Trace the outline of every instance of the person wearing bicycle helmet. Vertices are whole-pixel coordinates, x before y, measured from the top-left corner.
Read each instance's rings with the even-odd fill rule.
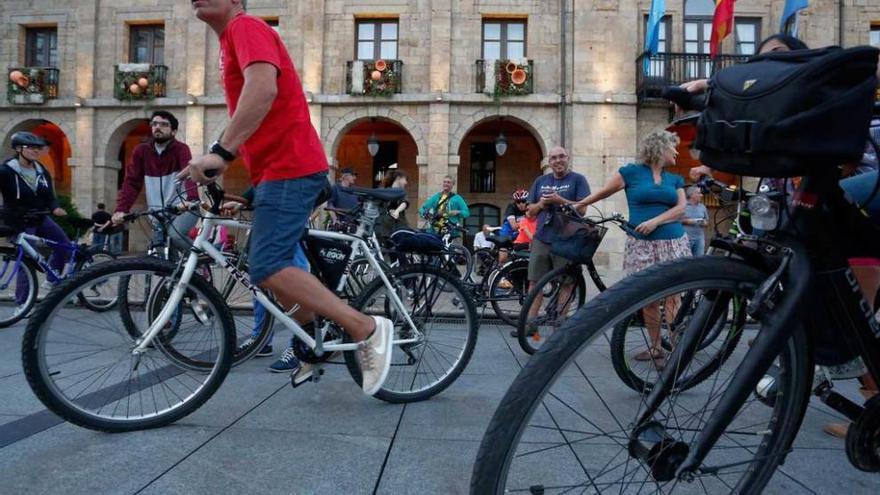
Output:
[[[507,205],[501,225],[499,236],[513,240],[518,236],[519,230],[519,223],[525,215],[528,205],[529,192],[524,189],[518,189],[512,195],[512,202]],[[498,262],[503,265],[507,261],[508,255],[508,249],[499,249]]]
[[[60,207],[54,190],[52,178],[45,166],[39,162],[39,158],[47,151],[49,143],[43,138],[30,132],[16,132],[11,139],[11,145],[15,154],[0,165],[0,192],[3,198],[4,215],[11,226],[21,226],[24,232],[61,243],[68,243],[69,239],[61,228],[48,215],[40,215],[32,221],[22,224],[22,216],[29,211],[47,211],[56,216],[64,216],[68,213]],[[65,263],[66,251],[60,247],[55,247],[49,261],[51,267],[60,273]],[[25,300],[29,289],[26,277],[20,275],[17,279],[16,292],[16,304],[22,304]]]

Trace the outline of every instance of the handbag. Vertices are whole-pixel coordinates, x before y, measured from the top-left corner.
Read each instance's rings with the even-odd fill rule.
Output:
[[[562,257],[579,264],[589,264],[592,259],[607,231],[606,227],[597,224],[591,220],[557,210],[553,215],[553,225],[557,229],[557,233],[551,244],[551,254]]]

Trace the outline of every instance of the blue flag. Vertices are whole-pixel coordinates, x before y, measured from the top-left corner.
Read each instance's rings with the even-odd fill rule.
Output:
[[[659,41],[659,30],[665,11],[665,0],[652,0],[651,8],[647,24],[645,40],[645,53],[651,55],[658,53]],[[648,55],[644,59],[644,70],[646,75],[649,75],[650,61]]]
[[[780,23],[780,32],[785,32],[787,24],[792,17],[796,15],[798,11],[808,7],[808,0],[786,0],[786,1]],[[796,23],[793,23],[794,27],[791,34],[796,36],[797,32]]]

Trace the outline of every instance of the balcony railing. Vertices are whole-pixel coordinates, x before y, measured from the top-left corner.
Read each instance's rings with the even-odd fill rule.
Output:
[[[7,100],[13,104],[42,104],[51,99],[58,98],[59,69],[55,68],[43,67],[12,67],[8,69],[7,88]]]
[[[731,55],[720,55],[715,59],[711,59],[709,55],[705,54],[673,53],[662,53],[653,55],[648,58],[648,69],[647,74],[644,67],[646,55],[639,56],[636,61],[637,79],[637,94],[639,103],[643,103],[646,99],[659,98],[661,90],[668,86],[679,85],[685,82],[697,79],[709,78],[718,70],[747,60],[749,56]]]
[[[534,78],[533,61],[525,59],[498,59],[494,60],[476,60],[476,91],[489,94],[496,97],[526,95],[534,93]],[[487,64],[490,72],[487,78]]]
[[[380,60],[356,60],[347,62],[346,71],[346,86],[348,94],[358,96],[388,96],[402,92],[402,72],[403,62],[399,60]]]
[[[129,63],[115,65],[115,74],[114,97],[120,100],[140,100],[166,96],[166,82],[167,66],[138,63],[134,64]]]

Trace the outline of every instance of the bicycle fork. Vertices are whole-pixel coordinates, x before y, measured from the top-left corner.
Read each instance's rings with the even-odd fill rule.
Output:
[[[694,480],[697,474],[712,472],[712,468],[701,467],[702,462],[734,418],[741,407],[785,345],[799,321],[795,317],[797,305],[807,293],[812,265],[803,246],[794,246],[774,273],[759,286],[749,306],[749,314],[762,321],[762,328],[743,359],[702,430],[698,434],[692,448],[668,434],[662,424],[653,418],[665,399],[674,389],[678,371],[687,368],[699,345],[704,332],[720,317],[726,317],[727,305],[725,298],[706,296],[699,302],[692,318],[681,336],[681,340],[674,350],[657,383],[646,400],[646,408],[630,435],[629,453],[650,467],[653,477],[658,481],[669,481],[675,478],[689,482]],[[781,283],[785,290],[781,297],[773,299]]]

